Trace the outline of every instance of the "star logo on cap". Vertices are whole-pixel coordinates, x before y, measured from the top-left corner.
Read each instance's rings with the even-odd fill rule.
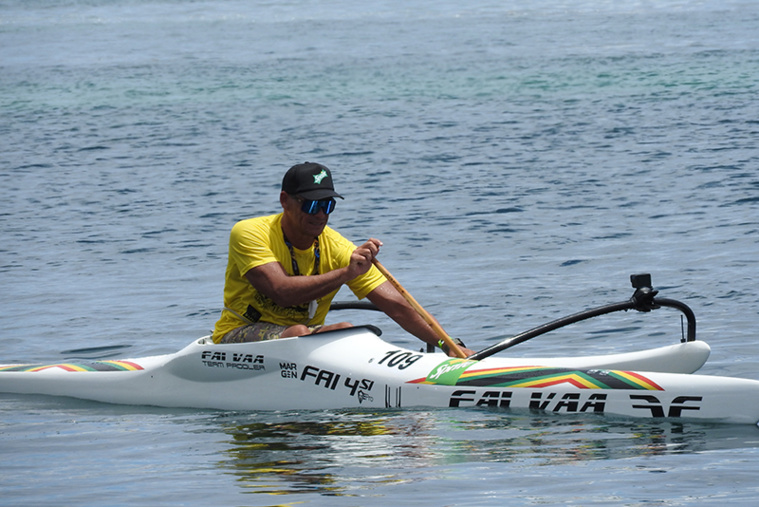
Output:
[[[326,170],[322,169],[322,170],[319,174],[313,175],[314,179],[314,183],[319,184],[321,184],[322,180],[326,177],[328,176]]]

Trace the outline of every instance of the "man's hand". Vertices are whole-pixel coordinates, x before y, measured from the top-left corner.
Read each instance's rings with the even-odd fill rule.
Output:
[[[460,339],[456,338],[450,338],[467,357],[475,353],[469,349],[468,349]],[[440,346],[444,353],[450,357],[458,357],[453,349],[448,347],[443,340],[438,341],[438,346]]]
[[[467,357],[472,355],[476,352],[472,350],[465,347],[463,347],[459,346],[459,348]],[[450,351],[446,354],[450,357],[457,357],[453,351]]]
[[[371,237],[367,242],[355,249],[351,255],[348,271],[351,280],[360,275],[364,274],[371,268],[373,260],[379,252],[382,242],[379,240]]]

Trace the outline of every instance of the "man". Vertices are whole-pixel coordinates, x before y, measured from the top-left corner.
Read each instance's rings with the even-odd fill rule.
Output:
[[[224,288],[224,309],[213,333],[215,343],[235,343],[282,338],[351,327],[350,322],[323,325],[332,300],[342,285],[347,284],[359,299],[366,297],[405,329],[427,343],[438,345],[439,337],[373,265],[382,243],[374,238],[357,247],[327,225],[329,215],[335,208],[335,198],[343,198],[334,189],[330,169],[320,164],[308,162],[291,167],[284,176],[280,196],[283,213],[239,221],[230,233],[229,257]],[[469,355],[473,351],[462,349]]]

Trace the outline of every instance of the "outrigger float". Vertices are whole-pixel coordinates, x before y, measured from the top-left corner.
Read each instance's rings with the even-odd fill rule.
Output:
[[[214,344],[210,337],[198,338],[177,353],[120,360],[78,360],[64,363],[0,365],[0,392],[62,396],[119,404],[208,409],[261,411],[303,409],[385,409],[430,407],[483,408],[563,414],[582,414],[746,424],[759,423],[759,380],[691,374],[707,362],[710,346],[696,339],[696,319],[690,307],[676,300],[656,297],[648,275],[632,276],[635,292],[629,300],[596,308],[565,317],[504,340],[465,359],[450,358],[439,352],[411,350],[382,340],[376,326],[364,326],[308,336],[245,344]],[[632,310],[647,312],[663,307],[679,309],[687,319],[687,332],[680,343],[631,353],[577,357],[498,358],[492,355],[524,341],[566,325],[613,312]],[[335,303],[335,309],[369,307],[360,303]]]

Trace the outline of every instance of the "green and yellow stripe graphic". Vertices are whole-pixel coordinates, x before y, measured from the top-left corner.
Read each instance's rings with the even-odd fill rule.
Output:
[[[409,383],[479,387],[545,388],[566,383],[581,389],[611,389],[664,390],[658,384],[641,374],[628,371],[595,369],[589,370],[534,366],[524,366],[481,369],[476,369],[477,362],[451,359],[433,369],[427,377],[414,380]]]
[[[0,372],[38,372],[53,369],[58,369],[69,372],[103,372],[126,371],[136,371],[143,370],[143,367],[136,363],[130,361],[118,360],[105,360],[100,361],[69,363],[46,364],[24,365],[16,365],[0,366]]]

